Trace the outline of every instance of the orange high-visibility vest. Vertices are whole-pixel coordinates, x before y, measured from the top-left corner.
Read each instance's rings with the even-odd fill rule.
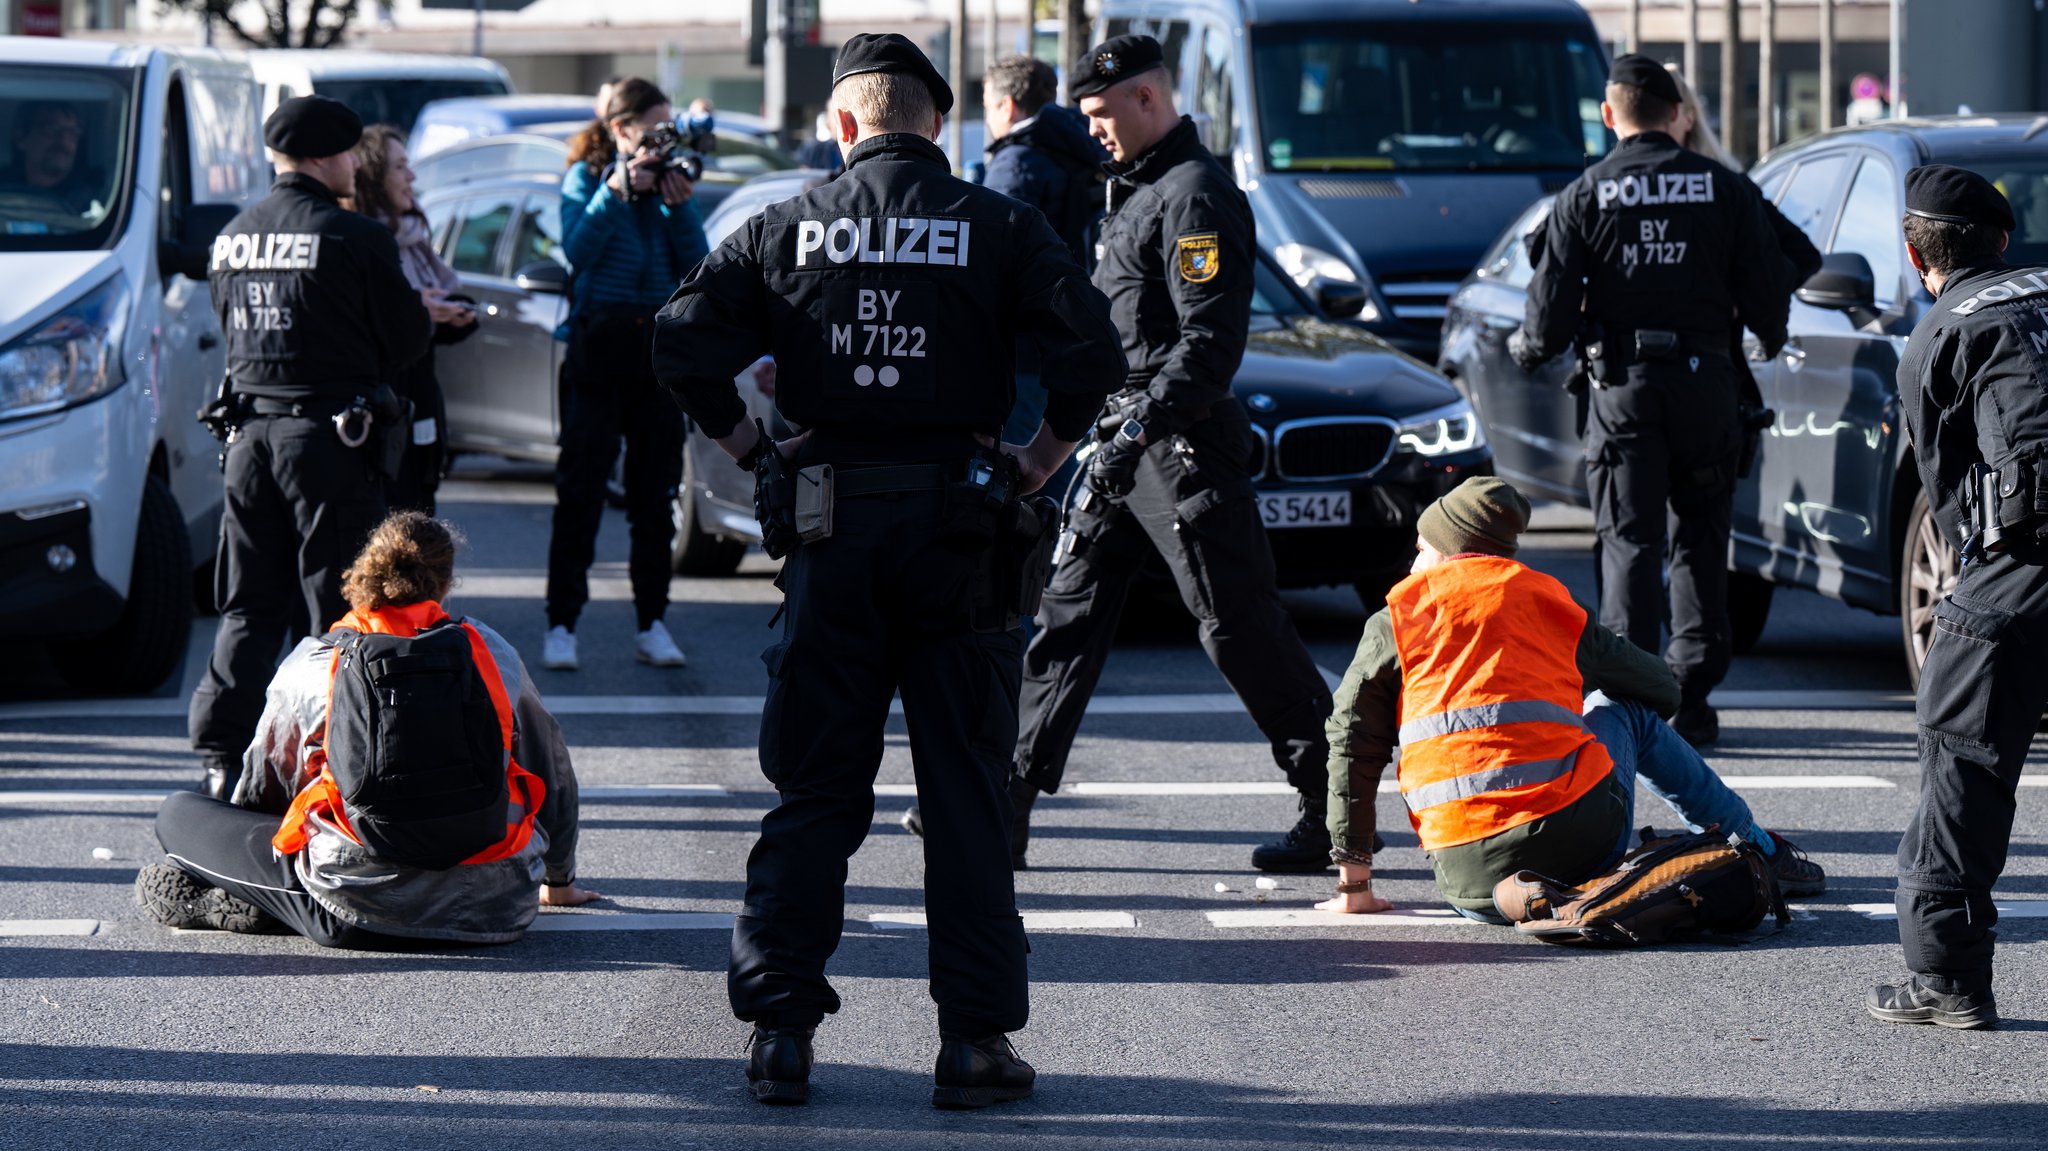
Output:
[[[1587,616],[1557,581],[1510,559],[1469,554],[1407,578],[1393,588],[1387,599],[1402,675],[1397,782],[1425,852],[1470,843],[1559,811],[1609,777],[1613,762],[1582,721],[1583,683],[1575,658]]]
[[[481,634],[466,621],[461,624],[496,713],[507,754],[508,821],[504,838],[461,863],[480,864],[511,858],[527,846],[546,793],[545,781],[518,765],[509,752],[513,745],[513,713],[501,673]],[[308,766],[314,769],[314,778],[296,795],[272,840],[274,850],[286,856],[302,850],[309,840],[308,819],[314,812],[351,840],[361,843],[348,820],[339,786],[326,765],[325,750],[317,748],[309,754]],[[424,601],[418,604],[361,611],[351,610],[329,630],[346,629],[359,632],[412,636],[449,618],[438,602]],[[330,669],[330,684],[340,651],[338,645]]]

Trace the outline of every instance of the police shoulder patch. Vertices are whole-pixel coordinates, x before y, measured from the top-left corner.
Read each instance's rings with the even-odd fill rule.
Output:
[[[1176,244],[1176,262],[1178,273],[1182,279],[1190,283],[1205,283],[1213,279],[1220,269],[1220,242],[1217,234],[1212,232],[1179,237]]]

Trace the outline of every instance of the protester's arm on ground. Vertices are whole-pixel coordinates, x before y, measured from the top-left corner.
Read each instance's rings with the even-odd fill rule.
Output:
[[[1389,612],[1383,608],[1367,620],[1357,651],[1336,691],[1333,712],[1326,729],[1330,750],[1328,765],[1328,823],[1333,845],[1369,859],[1373,849],[1378,786],[1396,746],[1400,672]],[[1316,905],[1319,909],[1343,913],[1364,913],[1388,910],[1393,905],[1369,890],[1340,894]],[[1340,878],[1342,882],[1371,881],[1371,865],[1340,861]]]
[[[1663,660],[1599,624],[1593,613],[1588,612],[1577,650],[1576,659],[1585,692],[1600,691],[1612,698],[1630,700],[1643,704],[1666,720],[1676,714],[1680,701],[1679,687],[1674,676]]]

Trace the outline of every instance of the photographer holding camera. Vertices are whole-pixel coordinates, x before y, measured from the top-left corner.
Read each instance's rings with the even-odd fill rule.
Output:
[[[574,140],[560,204],[562,246],[573,273],[562,386],[564,416],[546,599],[549,628],[543,651],[544,667],[565,671],[579,666],[574,628],[588,597],[587,575],[604,506],[606,482],[624,438],[626,455],[624,474],[631,542],[629,568],[637,614],[636,659],[656,666],[679,667],[686,661],[665,627],[674,528],[671,507],[680,484],[685,425],[680,409],[655,384],[650,361],[653,316],[709,249],[692,197],[701,159],[688,149],[674,124],[669,100],[653,83],[628,77],[612,87],[604,114]]]

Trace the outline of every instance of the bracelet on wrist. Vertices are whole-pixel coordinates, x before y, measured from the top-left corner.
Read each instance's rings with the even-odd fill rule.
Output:
[[[1361,851],[1341,846],[1333,846],[1329,853],[1330,859],[1335,863],[1367,867],[1372,866],[1373,854],[1369,851]]]
[[[1335,886],[1338,894],[1354,894],[1367,892],[1371,891],[1371,879],[1347,881],[1340,882]]]

